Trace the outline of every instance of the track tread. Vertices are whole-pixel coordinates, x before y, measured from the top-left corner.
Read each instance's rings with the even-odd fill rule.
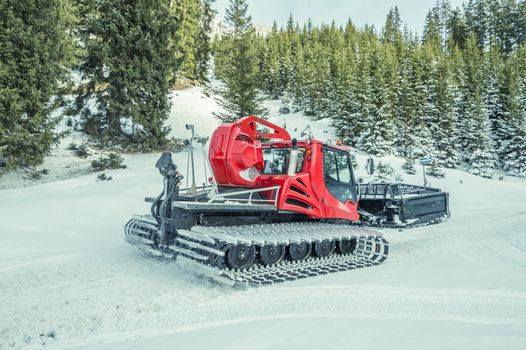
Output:
[[[354,269],[378,265],[387,258],[388,244],[381,234],[371,229],[349,225],[321,223],[293,223],[239,226],[235,227],[212,227],[196,226],[189,230],[181,230],[172,246],[164,248],[161,253],[152,239],[157,234],[158,228],[149,216],[132,218],[125,226],[126,240],[153,254],[161,254],[168,258],[176,258],[180,263],[198,274],[207,276],[221,283],[238,286],[257,286],[283,282]],[[288,245],[293,243],[306,242],[310,244],[327,240],[341,240],[344,239],[357,239],[357,244],[353,254],[342,255],[335,254],[322,258],[312,256],[301,262],[283,261],[272,266],[255,265],[243,270],[226,269],[222,260],[218,263],[211,261],[211,252],[224,251],[231,245],[244,244],[260,247],[270,244]],[[218,254],[219,259],[224,255]]]

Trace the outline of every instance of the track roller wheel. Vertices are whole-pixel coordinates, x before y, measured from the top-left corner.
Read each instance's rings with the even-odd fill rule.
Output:
[[[357,243],[356,239],[345,239],[337,242],[337,247],[339,252],[344,255],[347,254],[353,254],[356,247]]]
[[[279,263],[283,258],[285,254],[285,249],[283,245],[266,245],[260,248],[260,258],[261,262],[265,265],[271,265]]]
[[[225,252],[225,255],[217,255],[213,253],[209,253],[208,258],[209,258],[208,263],[213,266],[215,266],[221,269],[225,267],[226,263],[226,259],[228,250],[231,248],[231,244],[217,243],[214,246],[215,249]]]
[[[241,244],[242,245],[237,245],[233,246],[228,250],[227,255],[227,266],[234,269],[245,269],[250,267],[254,263],[255,259],[255,246],[249,246]]]
[[[323,241],[314,243],[314,254],[318,257],[325,257],[329,255],[334,251],[335,247],[335,241],[324,240]]]
[[[291,244],[288,248],[290,259],[293,261],[301,261],[305,259],[311,254],[312,248],[311,244],[304,242],[302,242],[298,244]]]

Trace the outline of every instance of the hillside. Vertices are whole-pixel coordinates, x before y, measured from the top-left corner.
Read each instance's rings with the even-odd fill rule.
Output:
[[[72,133],[43,165],[51,171],[36,183],[18,180],[15,173],[0,178],[0,185],[11,188],[0,190],[0,348],[109,349],[227,348],[232,349],[350,348],[385,349],[487,349],[524,348],[526,340],[526,183],[505,177],[504,181],[480,178],[460,170],[447,170],[445,179],[431,179],[432,185],[450,192],[452,218],[444,224],[401,231],[382,229],[391,247],[389,259],[381,266],[328,275],[281,285],[244,290],[233,290],[190,275],[175,264],[168,264],[145,256],[124,242],[122,226],[134,213],[146,213],[149,209],[143,198],[161,192],[162,180],[154,166],[159,154],[125,155],[126,169],[107,171],[113,181],[96,181],[96,174],[88,173],[90,158],[81,161],[65,149],[71,141],[80,142],[80,134]],[[216,105],[197,88],[177,92],[170,120],[174,137],[186,137],[185,123],[194,123],[200,135],[209,135],[218,123],[210,116]],[[308,122],[317,138],[335,138],[327,121],[307,122],[300,114],[270,119],[282,125],[285,117],[288,129],[297,136]],[[409,176],[401,171],[402,160],[387,156],[383,161],[388,162],[410,183],[422,183],[420,174]],[[358,175],[367,179],[363,171],[367,155],[357,152]],[[174,162],[185,172],[187,155],[183,152],[174,155]],[[276,115],[276,103],[267,102],[272,115]],[[202,164],[202,152],[197,152],[196,164]],[[72,166],[82,170],[70,173]]]

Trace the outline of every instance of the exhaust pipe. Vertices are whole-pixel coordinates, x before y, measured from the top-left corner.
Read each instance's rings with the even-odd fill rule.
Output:
[[[298,159],[298,150],[297,139],[293,137],[292,142],[292,146],[290,156],[289,164],[287,174],[289,176],[293,176],[296,174],[296,170]]]

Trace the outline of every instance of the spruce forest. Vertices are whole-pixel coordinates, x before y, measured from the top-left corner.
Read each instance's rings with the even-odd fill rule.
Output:
[[[447,0],[439,0],[427,14],[422,34],[407,29],[397,8],[390,9],[383,28],[355,26],[350,18],[346,25],[298,23],[291,14],[287,25],[256,33],[246,0],[231,0],[225,17],[226,29],[213,36],[214,0],[31,0],[25,1],[1,0],[0,10],[0,159],[6,159],[8,167],[39,165],[62,135],[55,128],[62,115],[78,117],[79,128],[103,147],[119,145],[134,150],[145,151],[162,149],[166,145],[169,128],[165,123],[171,108],[170,94],[181,81],[210,86],[224,111],[216,116],[225,122],[251,114],[266,115],[263,99],[280,99],[282,114],[301,112],[309,118],[330,118],[342,142],[375,155],[394,154],[407,159],[407,170],[411,171],[415,158],[433,156],[434,175],[441,176],[440,168],[463,166],[476,175],[491,177],[497,168],[513,176],[526,177],[526,0],[471,0],[454,9]]]
[[[395,7],[388,14],[384,27],[380,31],[372,27],[357,28],[350,20],[345,26],[301,24],[294,21],[292,14],[285,28],[273,27],[270,33],[257,38],[257,57],[259,61],[259,88],[273,98],[282,98],[282,112],[299,111],[315,118],[332,118],[340,137],[348,144],[375,155],[397,154],[407,159],[408,168],[412,166],[414,159],[423,156],[432,156],[436,167],[455,167],[464,162],[472,173],[490,178],[494,168],[501,168],[510,175],[526,177],[526,2],[511,0],[490,1],[470,0],[461,8],[453,9],[447,1],[439,1],[427,14],[423,34],[418,36],[405,29],[400,14]]]

